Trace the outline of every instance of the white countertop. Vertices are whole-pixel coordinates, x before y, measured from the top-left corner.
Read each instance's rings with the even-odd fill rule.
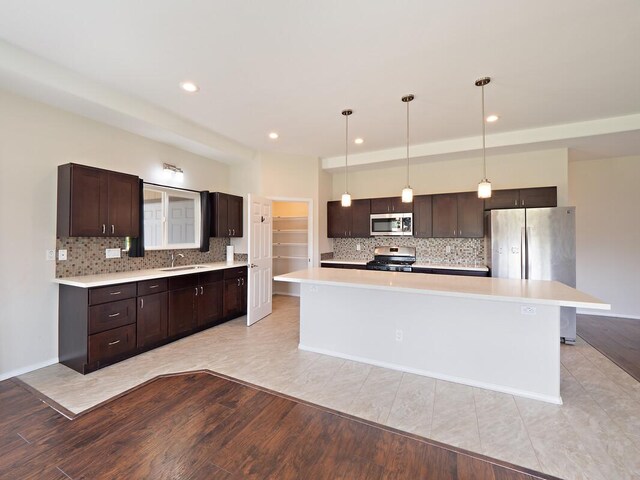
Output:
[[[197,264],[203,267],[201,268],[185,270],[173,270],[165,271],[161,268],[111,273],[80,276],[60,278],[54,278],[54,282],[60,284],[86,288],[111,285],[116,284],[177,276],[210,271],[246,266],[247,262],[236,262],[230,263],[220,262]],[[180,268],[179,264],[176,268]]]
[[[611,306],[596,298],[556,281],[507,279],[487,277],[473,277],[425,274],[417,275],[411,273],[327,268],[311,268],[273,277],[277,281],[338,286],[369,289],[395,290],[405,292],[471,298],[479,298],[502,301],[609,310]]]
[[[421,263],[415,263],[411,266],[417,268],[442,269],[453,270],[478,271],[486,272],[489,270],[487,266],[483,265],[459,264],[443,264]],[[322,260],[320,264],[333,264],[366,265],[367,261],[363,260],[347,260],[332,259],[328,260]]]

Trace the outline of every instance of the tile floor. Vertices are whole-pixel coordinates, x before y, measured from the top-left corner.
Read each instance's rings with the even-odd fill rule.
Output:
[[[562,393],[564,405],[560,406],[298,350],[298,326],[299,304],[298,298],[275,296],[273,315],[246,329],[244,317],[85,376],[58,364],[23,375],[21,379],[70,410],[77,413],[160,374],[206,368],[299,398],[439,441],[567,479],[640,479],[640,384],[582,340],[575,346],[562,346]]]

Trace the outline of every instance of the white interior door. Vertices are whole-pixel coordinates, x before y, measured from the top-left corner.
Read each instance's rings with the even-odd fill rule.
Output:
[[[248,260],[249,264],[247,323],[250,326],[268,315],[272,312],[272,236],[272,200],[250,194],[248,194]]]

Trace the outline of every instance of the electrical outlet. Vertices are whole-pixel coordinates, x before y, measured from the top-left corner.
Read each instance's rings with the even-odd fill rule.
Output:
[[[52,250],[46,250],[46,254],[45,259],[47,261],[51,261],[55,260],[55,250],[51,249]]]
[[[532,306],[521,306],[521,314],[524,315],[536,315],[536,307]]]
[[[396,329],[395,334],[395,338],[397,342],[402,342],[403,340],[403,330],[399,329]]]
[[[446,253],[449,254],[451,253],[451,246],[447,245],[446,248]]]
[[[356,245],[356,251],[361,251],[361,244],[359,243],[357,244]]]
[[[62,249],[58,250],[58,259],[59,261],[63,261],[67,260],[67,250],[65,249]]]
[[[119,248],[109,248],[105,249],[106,258],[108,259],[113,258],[121,258],[121,249]]]

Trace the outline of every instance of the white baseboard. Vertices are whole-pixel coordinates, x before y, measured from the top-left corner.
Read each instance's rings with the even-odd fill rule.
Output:
[[[631,319],[636,320],[640,320],[640,316],[628,315],[618,314],[610,312],[602,312],[598,311],[597,313],[592,310],[581,309],[577,309],[577,314],[593,316],[601,316],[619,318]]]
[[[30,365],[30,366],[23,367],[7,372],[0,373],[0,381],[6,380],[6,379],[21,375],[26,373],[58,363],[58,358],[54,358],[45,361]]]
[[[508,387],[490,384],[453,376],[407,367],[391,363],[351,355],[324,349],[306,346],[299,343],[298,348],[302,350],[336,357],[377,366],[390,369],[443,380],[447,381],[500,392],[559,405],[563,404],[561,397],[542,395],[536,393]]]
[[[273,295],[280,295],[287,296],[300,297],[300,295],[299,293],[285,292],[281,292],[275,291],[274,290]]]

